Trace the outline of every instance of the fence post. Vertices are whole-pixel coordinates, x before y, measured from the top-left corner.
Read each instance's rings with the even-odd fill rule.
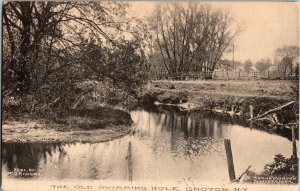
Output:
[[[133,174],[132,165],[132,157],[131,144],[131,140],[128,145],[128,153],[127,157],[128,163],[128,171],[129,181],[132,181]]]
[[[292,134],[292,138],[293,152],[293,158],[296,159],[297,157],[297,150],[296,145],[295,134],[295,130],[294,126],[291,126]]]
[[[251,120],[249,125],[251,130],[253,127],[253,121],[252,122]]]
[[[268,69],[267,73],[268,71],[267,75],[268,73],[268,79],[270,79],[270,73]]]
[[[231,147],[231,143],[229,139],[224,139],[224,142],[226,154],[227,158],[228,170],[230,181],[232,182],[236,179],[234,167],[232,152]]]
[[[238,75],[239,73],[239,80],[240,78],[240,69]]]
[[[254,106],[250,105],[250,119],[254,118],[253,117],[253,107]]]

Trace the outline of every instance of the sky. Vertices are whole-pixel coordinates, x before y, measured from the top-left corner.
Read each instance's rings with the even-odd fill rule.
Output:
[[[235,52],[234,54],[235,60],[244,62],[244,61],[249,59],[254,62],[255,62],[263,58],[271,58],[273,61],[275,49],[287,45],[295,45],[299,46],[299,17],[300,3],[290,2],[211,2],[210,5],[217,7],[221,7],[229,10],[233,16],[235,24],[238,24],[242,29],[242,33],[239,35],[234,43],[235,47]],[[151,15],[155,4],[159,2],[149,1],[136,1],[130,3],[131,5],[129,14],[141,18]],[[232,58],[232,53],[229,55],[225,55],[226,58]]]

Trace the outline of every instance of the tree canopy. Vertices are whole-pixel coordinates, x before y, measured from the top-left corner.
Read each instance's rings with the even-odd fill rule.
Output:
[[[293,73],[297,73],[299,62],[298,63],[294,60],[298,59],[299,61],[300,50],[298,46],[284,46],[275,50],[275,63],[276,63],[278,68],[278,72],[279,72],[281,77],[284,77],[288,75],[288,74],[293,75]]]
[[[76,82],[90,79],[106,82],[120,88],[129,93],[134,94],[137,87],[142,84],[146,76],[144,72],[145,66],[145,55],[142,48],[142,39],[138,38],[137,19],[129,18],[126,13],[128,4],[120,2],[69,2],[37,1],[21,1],[17,2],[9,1],[4,3],[3,8],[3,76],[4,78],[2,87],[5,95],[24,96],[33,96],[31,102],[47,102],[52,103],[56,100],[63,102],[64,99],[71,99],[75,91],[71,89]]]

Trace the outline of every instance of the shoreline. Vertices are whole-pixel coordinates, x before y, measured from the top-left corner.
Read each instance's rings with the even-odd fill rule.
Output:
[[[101,143],[111,141],[122,138],[130,134],[131,133],[131,129],[127,129],[129,130],[114,130],[108,133],[103,135],[103,133],[107,133],[108,132],[89,130],[88,135],[83,135],[77,136],[75,139],[71,134],[65,133],[61,133],[57,131],[54,133],[58,133],[57,135],[53,136],[46,131],[43,132],[43,135],[32,138],[33,137],[28,137],[22,138],[12,137],[9,135],[2,132],[3,136],[7,136],[6,137],[2,137],[2,143],[38,143],[36,144],[43,143],[63,143],[61,144],[68,143]],[[86,134],[86,130],[85,132],[79,132],[75,131],[72,133],[79,133]],[[20,134],[20,136],[24,136],[24,134]]]
[[[291,101],[297,101],[292,105],[276,114],[276,118],[281,122],[286,123],[296,119],[291,115],[295,109],[299,108],[298,97],[294,91],[286,92],[284,95],[279,92],[285,87],[278,88],[274,90],[277,82],[272,81],[270,87],[268,87],[268,82],[263,81],[255,82],[250,82],[257,84],[252,89],[264,88],[264,93],[258,92],[250,92],[246,94],[248,87],[240,87],[243,82],[231,81],[218,81],[213,81],[155,81],[151,83],[149,88],[142,94],[138,100],[140,104],[145,106],[158,105],[168,105],[177,107],[181,110],[190,112],[205,111],[210,111],[233,117],[237,116],[250,120],[250,104],[254,107],[253,112],[254,118],[269,110]],[[109,141],[123,137],[127,135],[134,130],[134,128],[130,114],[126,111],[121,110],[108,107],[99,107],[101,108],[75,110],[67,117],[61,118],[56,121],[51,120],[33,119],[25,115],[18,117],[4,118],[2,126],[2,142],[7,143],[52,143],[56,142],[67,143],[85,142],[90,143],[96,143]],[[275,126],[268,121],[252,121],[263,125],[263,127],[271,132],[281,132],[285,130]],[[293,82],[287,81],[287,86],[291,90],[298,89],[298,85]],[[216,88],[221,87],[221,90]]]
[[[190,112],[199,111],[210,111],[234,117],[235,116],[244,118],[248,120],[262,125],[273,131],[282,131],[282,127],[286,124],[294,124],[299,119],[296,115],[299,109],[298,97],[299,87],[298,81],[279,81],[274,80],[246,81],[231,81],[213,80],[175,81],[162,80],[151,82],[141,98],[142,102],[147,103],[153,103],[156,105],[167,105],[179,107],[179,109]],[[269,112],[288,103],[292,103],[285,107],[274,112]],[[246,84],[251,82],[250,86]],[[269,113],[268,116],[264,114]]]
[[[59,119],[59,122],[47,119],[34,119],[24,114],[18,117],[11,117],[8,119],[3,120],[2,129],[2,142],[5,143],[74,143],[96,143],[105,142],[124,137],[132,131],[133,125],[130,115],[127,112],[105,107],[107,108],[96,108],[101,111],[87,111],[87,113],[93,112],[92,116],[86,117],[79,114],[66,117]],[[95,117],[99,114],[99,118]]]

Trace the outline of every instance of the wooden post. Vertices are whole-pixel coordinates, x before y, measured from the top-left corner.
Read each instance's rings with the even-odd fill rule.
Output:
[[[234,112],[234,105],[232,105],[231,110],[233,114]]]
[[[291,126],[292,134],[292,138],[293,152],[293,158],[296,159],[297,157],[297,152],[296,143],[295,134],[295,130],[294,126]]]
[[[132,165],[132,157],[131,144],[131,140],[128,145],[128,153],[127,157],[128,163],[128,171],[129,181],[132,181],[133,174]]]
[[[229,139],[224,139],[225,150],[226,152],[227,159],[228,169],[229,177],[231,182],[235,180],[236,180],[235,172],[234,167],[232,152],[231,147],[231,143]]]
[[[253,127],[253,121],[250,121],[250,129],[254,128]]]
[[[238,80],[239,78],[240,80],[240,69],[238,74],[239,74]]]
[[[270,79],[270,74],[269,69],[267,75],[268,73],[268,79]]]
[[[250,105],[250,119],[254,118],[253,117],[253,107],[254,106]]]

